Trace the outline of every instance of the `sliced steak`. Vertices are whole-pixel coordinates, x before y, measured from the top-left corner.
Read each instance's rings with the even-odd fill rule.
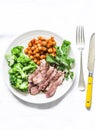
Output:
[[[46,87],[45,91],[47,91],[51,88],[54,83],[64,72],[60,71],[57,71],[56,75],[51,81],[48,86],[49,87]]]
[[[48,78],[50,77],[54,70],[54,67],[51,67],[50,65],[49,69],[48,69],[43,81],[44,82],[42,82],[38,85],[39,87],[38,86],[39,90],[42,90],[43,87]]]
[[[48,91],[46,93],[46,97],[48,98],[54,95],[58,86],[61,85],[64,79],[64,74],[62,74],[52,85]]]
[[[47,71],[49,67],[49,66],[44,59],[43,61],[42,59],[41,64],[34,73],[29,75],[28,80],[28,82],[31,82],[29,83],[33,82],[34,84],[38,84],[42,82],[44,79],[46,75]]]
[[[42,60],[40,65],[33,74],[30,74],[28,78],[28,83],[29,81],[28,88],[28,92],[33,95],[35,95],[39,93],[41,91],[42,91],[47,94],[46,95],[47,98],[53,96],[56,91],[57,87],[62,84],[62,82],[64,78],[64,72],[60,71],[59,71],[55,68],[46,63],[46,61],[44,60]]]
[[[43,78],[40,72],[39,72],[36,76],[32,78],[33,83],[35,84],[39,84],[44,80],[44,76]]]
[[[57,72],[56,68],[55,70],[54,68],[53,73],[52,71],[50,75],[47,75],[47,79],[41,84],[39,86],[39,90],[45,90],[51,80],[56,76]]]
[[[33,77],[34,77],[38,74],[40,70],[39,71],[39,66],[34,72],[34,73],[29,75],[28,78],[28,82],[30,83],[34,82],[32,81]]]
[[[28,86],[28,92],[31,93],[31,88],[35,86],[33,83],[29,83]]]
[[[46,64],[48,63],[44,60],[41,60],[40,68],[39,66],[40,71],[45,70],[47,70],[49,68],[49,64]]]
[[[30,94],[35,95],[39,93],[40,92],[37,86],[33,87],[32,86]]]
[[[40,72],[43,78],[45,76],[47,71],[49,68],[49,64],[47,64],[45,60],[41,60],[41,63],[39,68],[40,70]]]

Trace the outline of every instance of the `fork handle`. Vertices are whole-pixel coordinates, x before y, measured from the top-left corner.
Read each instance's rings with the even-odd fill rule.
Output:
[[[84,91],[85,89],[85,83],[83,74],[83,70],[82,59],[82,50],[80,50],[80,71],[79,82],[78,86],[80,91]]]

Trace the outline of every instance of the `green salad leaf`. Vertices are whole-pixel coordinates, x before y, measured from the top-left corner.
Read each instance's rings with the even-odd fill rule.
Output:
[[[54,58],[52,55],[48,54],[46,57],[46,61],[50,64],[54,66],[59,70],[66,72],[65,76],[67,80],[68,78],[69,80],[69,76],[72,80],[74,76],[74,74],[71,70],[73,65],[74,65],[75,59],[69,56],[71,42],[66,40],[64,40],[60,48],[60,46],[55,46],[56,50],[56,55]]]

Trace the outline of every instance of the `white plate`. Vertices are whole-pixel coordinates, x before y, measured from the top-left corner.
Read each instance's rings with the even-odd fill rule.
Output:
[[[4,70],[3,75],[4,79],[10,91],[16,96],[24,101],[31,103],[41,104],[46,103],[48,103],[54,101],[58,99],[67,93],[70,88],[71,88],[75,78],[75,75],[73,80],[69,79],[68,81],[64,80],[62,85],[58,87],[56,92],[55,95],[49,98],[46,98],[45,94],[41,93],[39,94],[34,96],[29,94],[30,93],[26,94],[17,90],[12,87],[9,81],[9,77],[8,70],[9,68],[7,63],[4,57],[3,72]],[[40,35],[41,36],[45,37],[46,38],[51,38],[49,37],[54,36],[55,39],[57,43],[57,45],[61,45],[63,40],[63,38],[62,38],[56,34],[48,31],[38,30],[34,31],[31,31],[24,34],[16,38],[10,45],[6,51],[6,54],[10,52],[10,51],[13,47],[18,45],[22,45],[26,47],[28,42],[33,38],[35,38]],[[75,58],[74,55],[73,50],[72,52],[72,48],[71,47],[71,51],[70,55]],[[75,66],[73,70],[74,72],[75,74]]]

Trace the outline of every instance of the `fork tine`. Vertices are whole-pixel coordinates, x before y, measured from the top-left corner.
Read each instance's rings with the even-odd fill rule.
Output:
[[[79,26],[79,43],[81,43],[81,26]]]
[[[80,43],[82,43],[83,39],[83,29],[81,25],[80,27]]]
[[[76,31],[76,43],[80,43],[80,35],[81,37],[80,32],[80,26],[77,26]]]
[[[76,43],[80,42],[79,41],[79,27],[77,25],[76,30]]]
[[[81,30],[82,32],[81,36],[82,34],[82,43],[85,43],[84,31],[84,28],[83,25]]]

